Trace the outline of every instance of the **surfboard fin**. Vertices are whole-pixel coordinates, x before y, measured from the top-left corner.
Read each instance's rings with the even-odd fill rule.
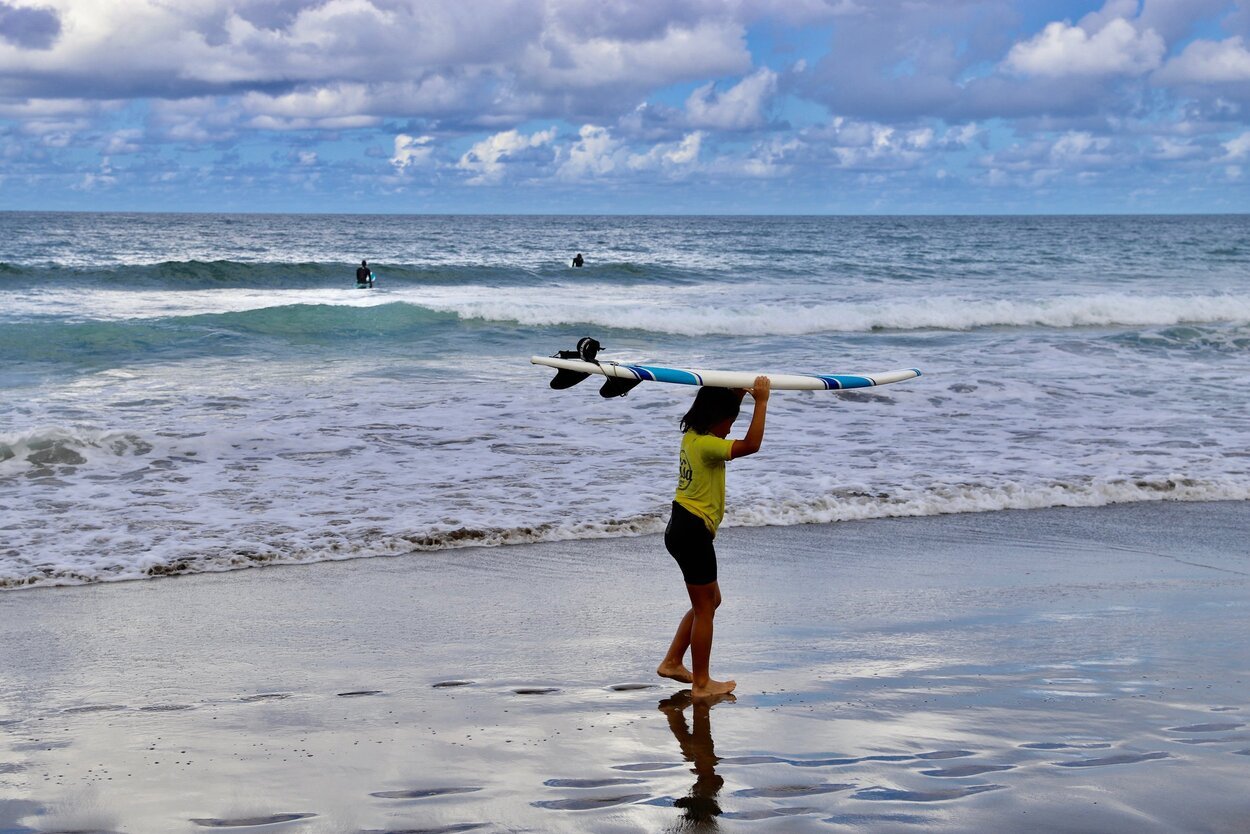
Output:
[[[599,392],[602,397],[607,398],[620,397],[624,396],[642,381],[641,379],[629,379],[613,377],[609,377],[605,381]]]
[[[585,372],[580,372],[564,369],[558,369],[556,376],[550,381],[550,387],[554,389],[561,390],[569,388],[579,383],[591,375]]]

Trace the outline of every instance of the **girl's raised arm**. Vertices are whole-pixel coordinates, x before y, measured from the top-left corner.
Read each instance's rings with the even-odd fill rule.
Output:
[[[754,384],[750,391],[754,404],[752,419],[745,438],[733,442],[730,459],[735,459],[756,453],[760,448],[764,434],[767,403],[770,394],[771,384],[770,380],[767,376],[761,375],[756,377]]]

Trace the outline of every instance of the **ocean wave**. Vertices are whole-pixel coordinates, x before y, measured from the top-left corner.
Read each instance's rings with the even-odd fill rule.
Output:
[[[1202,296],[1109,294],[1071,295],[1039,299],[985,299],[945,296],[874,302],[746,303],[722,297],[715,304],[695,302],[687,293],[678,298],[664,296],[631,300],[617,293],[606,299],[591,292],[584,297],[545,296],[450,298],[425,302],[434,308],[456,313],[463,318],[513,322],[530,326],[578,325],[682,335],[798,336],[822,333],[931,330],[962,331],[994,327],[1028,327],[1069,328],[1107,326],[1158,326],[1231,322],[1250,323],[1250,295],[1206,295]]]
[[[52,319],[0,324],[0,352],[15,362],[62,363],[72,367],[106,365],[118,361],[168,358],[185,355],[232,355],[252,349],[251,340],[269,338],[295,344],[357,344],[363,340],[407,340],[435,335],[441,327],[456,324],[457,315],[399,301],[365,307],[319,304],[292,304],[239,311],[148,319],[127,319],[100,321],[63,321]]]
[[[0,589],[89,584],[168,576],[387,556],[391,557],[472,547],[492,548],[509,545],[558,541],[603,539],[659,533],[664,529],[665,510],[622,518],[553,522],[510,527],[454,527],[390,534],[372,533],[357,539],[331,530],[309,532],[288,540],[280,536],[249,541],[247,545],[212,549],[146,550],[128,562],[97,560],[58,564],[52,560],[37,564],[20,564],[0,550]],[[756,502],[733,508],[725,523],[727,527],[791,526],[805,524],[997,511],[1069,507],[1097,507],[1132,502],[1250,500],[1250,482],[1231,479],[1204,480],[1178,476],[1022,485],[935,484],[925,488],[893,493],[841,491],[814,498]]]
[[[0,477],[17,469],[39,469],[57,466],[78,466],[88,463],[89,458],[99,456],[118,457],[147,455],[153,448],[152,444],[137,434],[121,431],[106,431],[57,427],[48,429],[0,435]]]
[[[35,286],[78,286],[177,291],[212,289],[318,289],[354,286],[356,264],[316,262],[250,262],[226,260],[191,260],[92,267],[69,267],[57,265],[29,265],[0,262],[0,287]],[[518,264],[446,264],[382,263],[371,264],[380,286],[437,286],[482,285],[492,287],[535,284],[559,279],[604,280],[625,285],[655,282],[680,285],[694,280],[690,271],[657,264],[625,262],[598,263],[574,272],[566,261],[525,266]]]
[[[1250,351],[1250,325],[1214,327],[1210,326],[1183,325],[1121,334],[1111,337],[1111,341],[1119,345],[1135,349],[1158,352],[1205,352],[1217,354],[1232,354]]]

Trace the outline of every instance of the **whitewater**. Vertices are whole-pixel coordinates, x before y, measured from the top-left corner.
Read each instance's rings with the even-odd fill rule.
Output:
[[[0,588],[16,589],[377,556],[429,559],[453,547],[644,534],[661,530],[675,482],[676,425],[693,392],[680,386],[643,384],[624,399],[603,400],[592,382],[558,393],[528,360],[595,335],[611,360],[751,371],[850,373],[918,366],[926,376],[902,384],[856,392],[781,392],[772,399],[765,452],[730,465],[727,526],[770,525],[1141,501],[1250,499],[1250,287],[1250,217],[1019,217],[1015,218],[411,217],[2,213],[0,231]],[[355,290],[352,270],[366,256],[379,276],[375,290]],[[567,259],[580,250],[588,266],[572,270]],[[505,548],[480,551],[483,558],[507,558]]]

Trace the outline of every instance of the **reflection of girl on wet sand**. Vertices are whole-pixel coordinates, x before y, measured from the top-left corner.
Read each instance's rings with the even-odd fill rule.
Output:
[[[666,715],[671,730],[679,745],[685,759],[693,764],[693,771],[697,777],[687,796],[676,800],[674,805],[684,811],[678,831],[718,831],[717,817],[722,813],[716,798],[725,780],[714,771],[719,760],[715,753],[710,727],[710,706],[721,700],[733,700],[733,695],[724,695],[694,701],[687,690],[659,702],[659,707]],[[684,709],[693,704],[693,733],[688,730]]]
[[[696,699],[726,694],[733,690],[737,682],[711,680],[709,671],[715,609],[721,602],[713,540],[724,513],[725,485],[725,462],[758,452],[763,438],[770,381],[767,376],[758,376],[750,392],[754,401],[753,416],[744,440],[727,440],[746,391],[703,386],[680,424],[682,431],[678,485],[664,541],[669,552],[680,566],[692,606],[680,622],[668,652],[656,670],[660,676],[691,684],[691,693]],[[686,649],[690,649],[693,671],[683,666]]]

